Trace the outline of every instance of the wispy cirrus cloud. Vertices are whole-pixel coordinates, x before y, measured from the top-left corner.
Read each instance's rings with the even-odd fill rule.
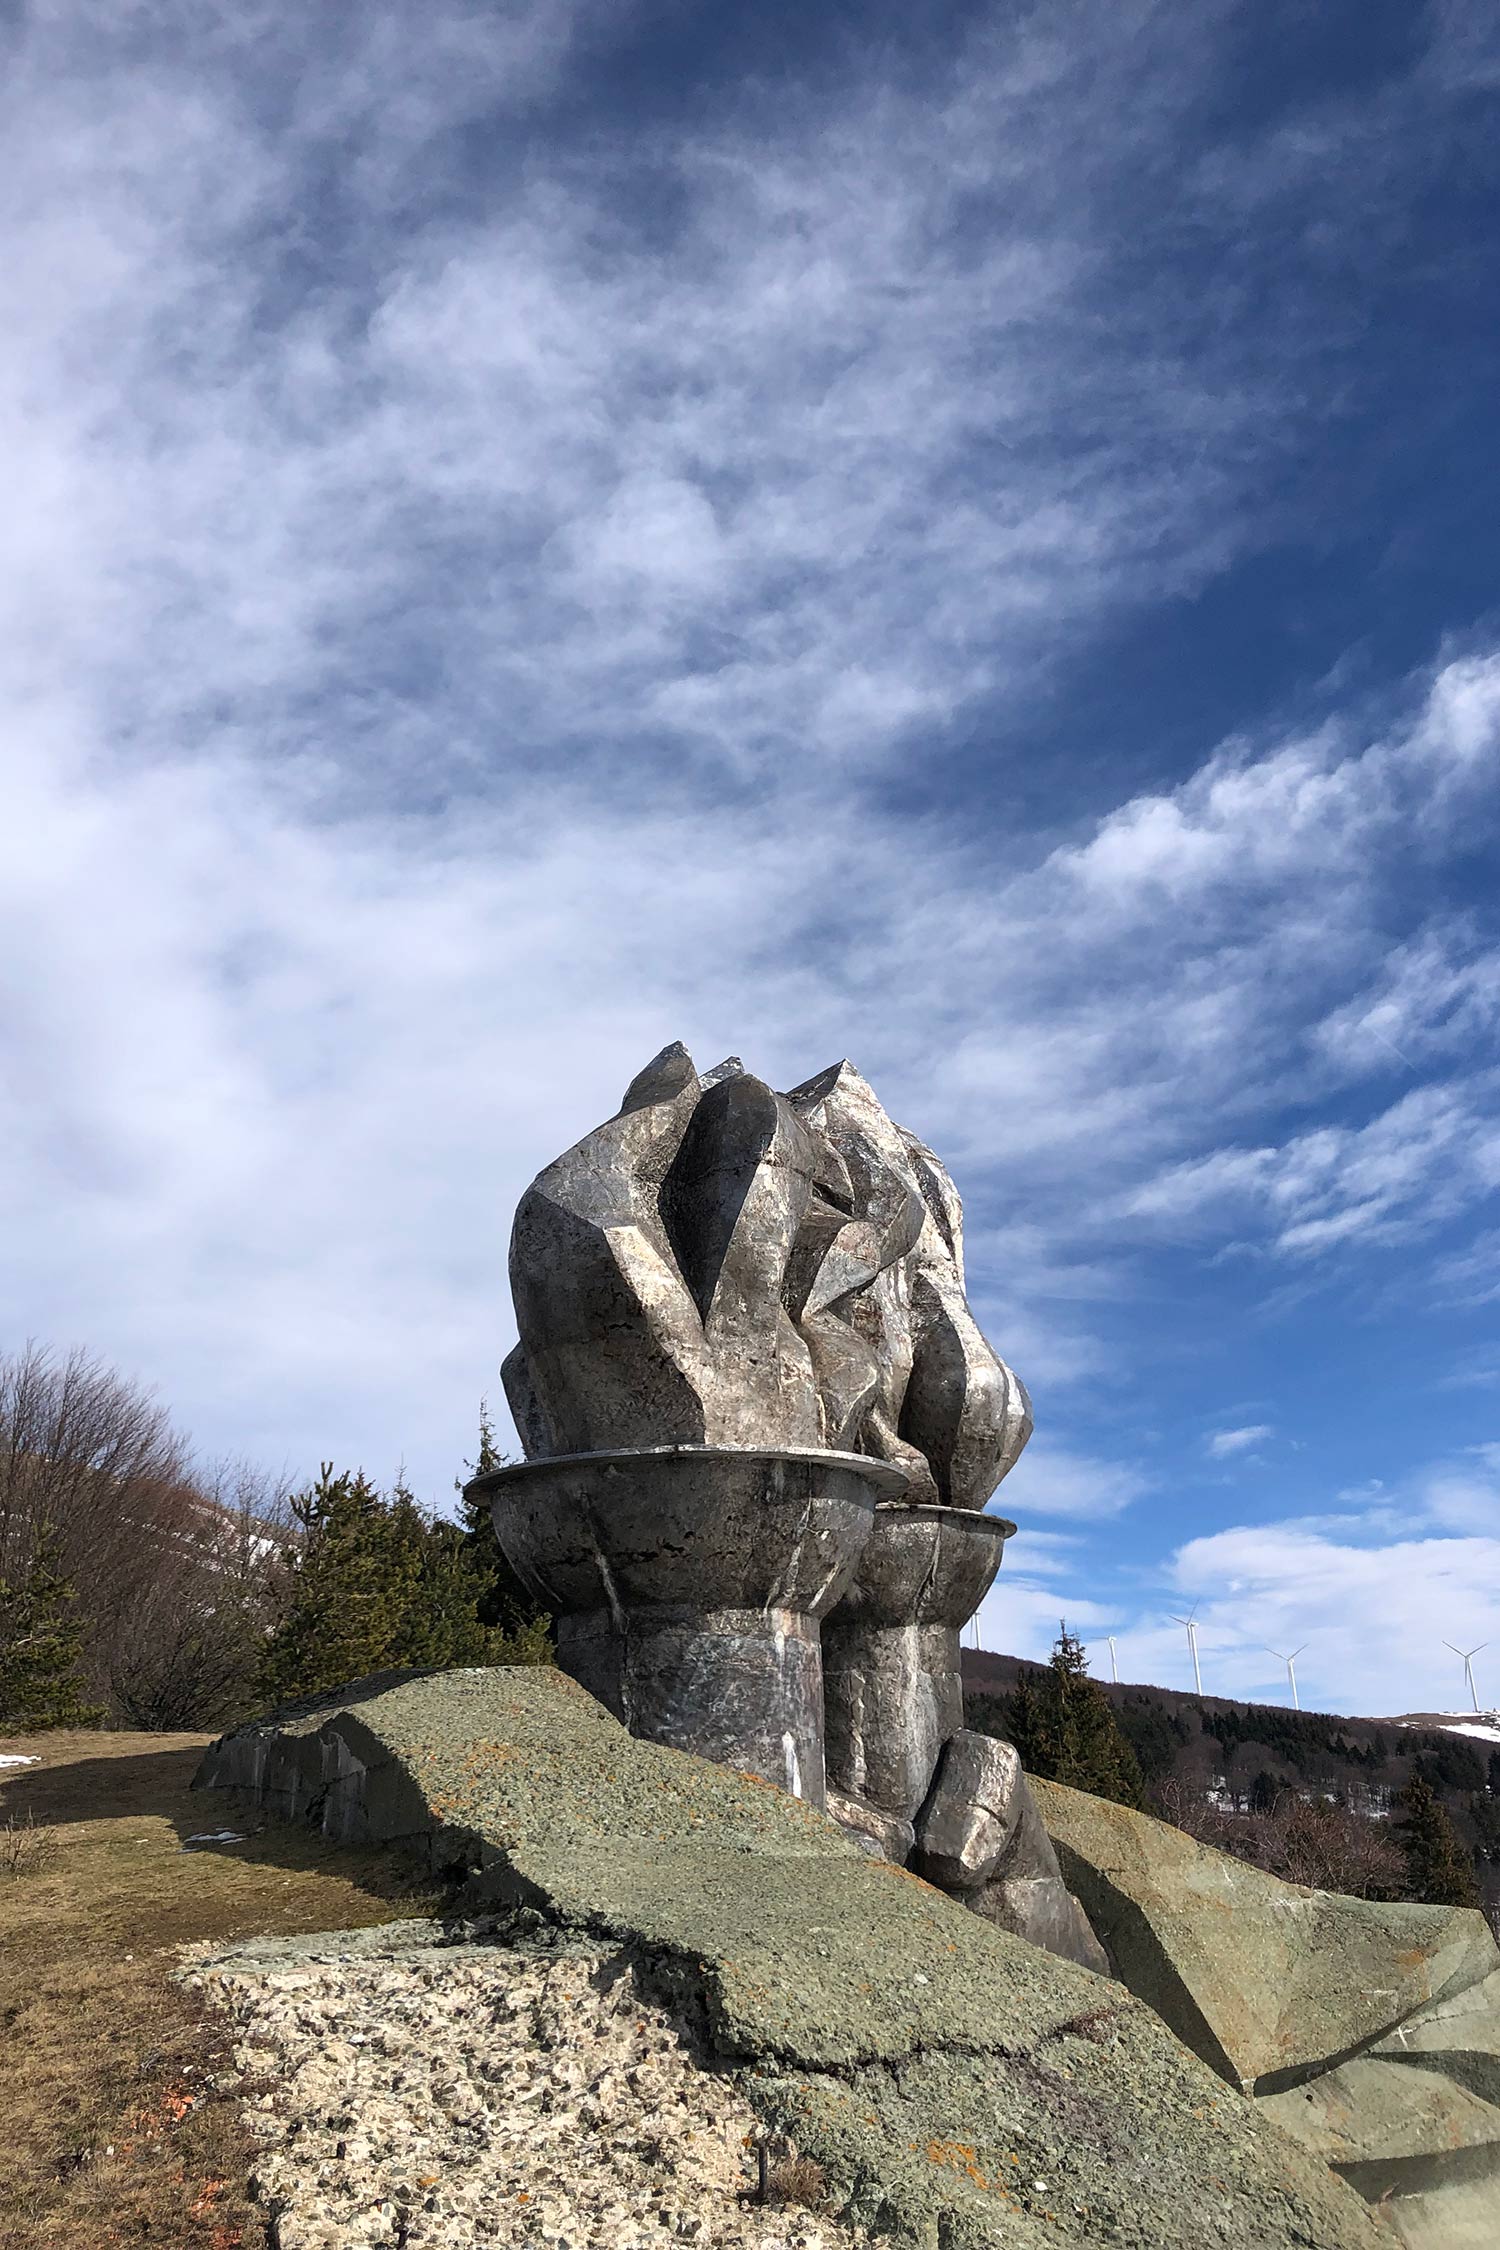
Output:
[[[1251,1451],[1276,1433],[1271,1425],[1257,1424],[1222,1429],[1211,1434],[1206,1442],[1209,1455],[1216,1460],[1228,1459]]]
[[[644,1055],[679,1034],[710,1056],[732,1045],[783,1083],[847,1049],[958,1168],[969,1198],[975,1294],[1020,1366],[1061,1388],[1106,1364],[1093,1321],[1132,1286],[1119,1215],[1174,1243],[1242,1233],[1307,1253],[1469,1210],[1487,1182],[1486,1078],[1463,1050],[1488,1024],[1495,958],[1482,929],[1399,902],[1413,839],[1434,865],[1493,816],[1500,661],[1456,651],[1401,697],[1312,724],[1257,718],[1186,777],[1057,815],[1026,800],[1025,715],[1123,615],[1197,588],[1288,520],[1288,458],[1318,449],[1343,329],[1316,306],[1328,245],[1255,236],[1245,178],[1176,163],[1178,140],[1225,68],[1225,11],[1095,10],[990,25],[911,79],[857,59],[822,101],[746,82],[656,119],[567,121],[580,66],[628,28],[629,11],[383,6],[335,41],[317,14],[38,8],[7,38],[8,241],[0,433],[16,482],[0,535],[13,604],[0,644],[9,726],[3,878],[9,1318],[161,1377],[204,1437],[308,1466],[331,1450],[387,1469],[402,1452],[432,1494],[507,1337],[503,1230],[528,1173],[609,1107]],[[1045,1429],[1013,1488],[1030,1512],[1102,1522],[1143,1495],[1145,1471],[1080,1444],[1048,1451]],[[965,802],[928,803],[922,775],[968,729],[987,745],[984,781]],[[1373,1085],[1373,1117],[1287,1124],[1286,1108]],[[1442,148],[1463,100],[1423,81],[1402,96]],[[1433,1078],[1385,1100],[1386,1023]],[[1235,250],[1185,289],[1183,234]],[[1273,321],[1245,270],[1258,254],[1286,286]],[[1388,156],[1409,181],[1419,136]]]

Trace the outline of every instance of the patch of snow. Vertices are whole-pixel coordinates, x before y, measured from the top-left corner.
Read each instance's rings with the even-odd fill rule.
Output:
[[[39,1757],[15,1754],[0,1754],[0,1767],[21,1767],[33,1765],[41,1762]]]
[[[1444,1721],[1441,1730],[1500,1745],[1500,1725],[1470,1722]]]
[[[225,1829],[220,1831],[206,1832],[192,1836],[185,1840],[182,1849],[187,1850],[199,1845],[245,1840],[241,1833]]]

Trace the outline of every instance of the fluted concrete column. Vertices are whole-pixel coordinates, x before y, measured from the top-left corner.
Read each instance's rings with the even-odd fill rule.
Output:
[[[905,1473],[860,1456],[807,1450],[737,1450],[683,1446],[541,1458],[476,1479],[468,1490],[489,1496],[497,1537],[512,1566],[554,1616],[559,1664],[635,1733],[762,1776],[821,1808],[826,1798],[820,1622],[847,1587],[873,1522],[876,1498],[906,1489]]]
[[[942,1745],[964,1727],[959,1634],[992,1583],[1014,1524],[995,1516],[946,1506],[882,1504],[848,1590],[828,1618],[822,1636],[828,1785],[910,1822],[927,1797]]]

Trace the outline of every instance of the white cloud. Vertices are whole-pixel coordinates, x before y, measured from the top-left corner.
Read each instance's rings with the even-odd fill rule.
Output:
[[[1097,1520],[1116,1516],[1151,1487],[1151,1479],[1138,1467],[1078,1453],[1044,1432],[1035,1437],[1001,1487],[993,1506],[999,1514],[1038,1515],[1080,1520]]]
[[[1417,1087],[1361,1126],[1321,1125],[1273,1147],[1221,1148],[1168,1169],[1126,1198],[1123,1212],[1185,1231],[1215,1231],[1248,1215],[1264,1216],[1273,1248],[1286,1255],[1311,1255],[1356,1240],[1383,1244],[1422,1234],[1488,1195],[1500,1182],[1500,1138],[1491,1107],[1500,1075],[1482,1068],[1462,1083]]]
[[[1500,1227],[1481,1229],[1464,1249],[1449,1253],[1435,1262],[1432,1273],[1434,1287],[1441,1298],[1462,1305],[1478,1305],[1494,1302],[1500,1295]]]
[[[1404,1068],[1414,1074],[1429,1057],[1468,1052],[1491,1041],[1500,1017],[1500,956],[1462,929],[1429,930],[1388,957],[1375,984],[1329,1014],[1312,1032],[1314,1043],[1358,1077],[1376,1069]]]
[[[1450,1531],[1500,1537],[1500,1443],[1473,1446],[1456,1460],[1438,1464],[1424,1474],[1415,1485],[1418,1504],[1429,1521]]]
[[[1090,1310],[1119,1293],[1118,1209],[1174,1230],[1258,1226],[1288,1247],[1421,1225],[1494,1177],[1482,1073],[1420,1088],[1367,1124],[1272,1136],[1266,1114],[1384,1066],[1381,1011],[1450,1060],[1493,996],[1493,958],[1474,934],[1423,930],[1386,985],[1384,907],[1415,834],[1434,859],[1492,803],[1500,659],[1456,656],[1402,709],[1221,747],[1194,777],[1037,840],[1008,789],[1009,734],[1040,681],[1144,598],[1193,589],[1261,535],[1271,473],[1318,425],[1287,410],[1320,344],[1295,318],[1247,343],[1236,290],[1139,289],[1115,272],[1132,186],[1219,66],[1214,22],[1082,9],[1073,27],[995,33],[922,86],[856,80],[826,106],[738,104],[578,150],[535,129],[575,41],[615,35],[604,10],[382,7],[335,50],[316,13],[33,9],[3,96],[10,184],[0,436],[14,478],[0,543],[13,609],[0,641],[6,736],[0,889],[7,1330],[83,1340],[160,1383],[203,1440],[309,1469],[327,1452],[442,1489],[508,1334],[503,1235],[528,1174],[605,1112],[646,1054],[679,1034],[710,1057],[732,1046],[782,1083],[850,1050],[899,1112],[951,1154],[969,1197],[976,1296],[1023,1372],[1056,1385],[1105,1369]],[[996,808],[962,834],[886,802],[953,717],[991,733]],[[1044,1429],[1012,1487],[1027,1514],[1107,1519],[1145,1489],[1141,1471],[1052,1445]],[[1201,219],[1221,223],[1229,187],[1203,177]]]
[[[1225,1459],[1252,1450],[1275,1433],[1271,1425],[1257,1424],[1234,1428],[1228,1428],[1212,1433],[1207,1442],[1207,1451],[1214,1459]]]
[[[1500,1633],[1500,1525],[1492,1536],[1414,1536],[1374,1543],[1312,1531],[1296,1523],[1236,1528],[1191,1541],[1176,1556],[1175,1577],[1183,1598],[1197,1598],[1205,1691],[1233,1695],[1271,1695],[1282,1682],[1267,1648],[1287,1651],[1308,1644],[1297,1668],[1305,1706],[1373,1715],[1458,1707],[1453,1661],[1441,1645],[1448,1639],[1466,1646]],[[1132,1635],[1131,1650],[1165,1666],[1173,1661],[1172,1629],[1163,1624]]]

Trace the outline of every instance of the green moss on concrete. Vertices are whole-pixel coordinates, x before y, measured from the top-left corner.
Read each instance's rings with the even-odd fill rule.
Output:
[[[1462,1908],[1372,1902],[1291,1885],[1200,1843],[1163,1822],[1057,1784],[1034,1780],[1032,1786],[1068,1886],[1080,1900],[1124,1981],[1220,2074],[1246,2089],[1269,2094],[1321,2073],[1410,2019],[1485,1979],[1497,1966],[1496,1944],[1480,1914]]]
[[[834,1823],[757,1779],[634,1739],[561,1673],[524,1669],[368,1682],[231,1735],[206,1756],[202,1780],[232,1785],[252,1780],[270,1803],[295,1768],[305,1810],[347,1832],[424,1842],[438,1865],[467,1870],[458,1906],[533,1914],[552,1927],[626,1943],[644,1976],[677,1996],[764,2115],[820,2160],[853,2214],[924,2250],[1112,2244],[1137,2250],[1372,2250],[1382,2240],[1358,2199],[1215,2077],[1124,1989],[1023,1943],[902,1871],[862,1855]]]

